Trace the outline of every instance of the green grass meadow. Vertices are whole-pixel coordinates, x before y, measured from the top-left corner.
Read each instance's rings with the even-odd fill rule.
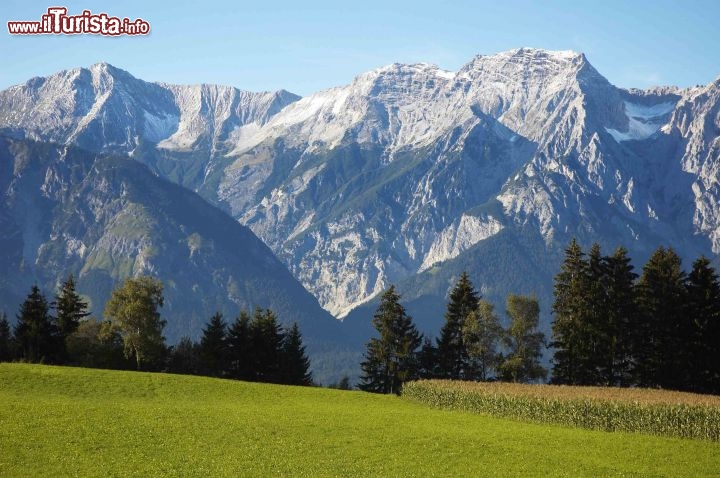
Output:
[[[323,389],[255,384],[199,377],[0,363],[0,476],[461,476],[629,476],[720,476],[720,443],[627,433],[614,433],[518,422],[458,411],[437,410],[396,397]]]

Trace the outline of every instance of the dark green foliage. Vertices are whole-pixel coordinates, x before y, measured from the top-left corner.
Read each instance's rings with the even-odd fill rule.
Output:
[[[509,352],[499,368],[501,379],[516,382],[525,382],[534,381],[546,378],[547,372],[539,363],[544,343],[544,334],[537,330],[539,318],[539,306],[537,298],[510,294],[507,299],[507,314],[510,320],[510,324],[505,335],[505,343]]]
[[[189,337],[183,337],[176,345],[171,348],[169,355],[169,359],[168,368],[171,373],[186,374],[199,374],[201,369],[200,364],[200,357],[199,346],[192,341]]]
[[[21,306],[14,332],[14,337],[18,350],[20,359],[30,362],[55,362],[57,357],[59,338],[57,327],[49,313],[49,307],[46,299],[40,292],[39,288],[35,284]]]
[[[122,369],[131,369],[133,364],[124,355],[122,338],[109,322],[101,322],[92,318],[88,318],[79,322],[77,329],[65,338],[67,363],[78,366],[97,368]]]
[[[631,384],[632,358],[632,346],[631,341],[633,320],[637,318],[637,309],[635,301],[635,282],[638,276],[633,271],[633,266],[625,248],[619,246],[612,256],[604,258],[604,276],[605,300],[597,306],[603,314],[603,320],[597,324],[599,335],[597,342],[599,351],[598,360],[595,365],[599,384],[609,386],[627,386]]]
[[[555,279],[555,300],[553,307],[554,314],[552,346],[555,350],[553,360],[553,383],[581,385],[628,385],[630,381],[631,357],[630,342],[632,321],[636,316],[634,282],[637,277],[624,248],[618,248],[612,256],[603,257],[598,244],[593,244],[586,260],[578,243],[574,239],[566,251],[566,257],[560,272]]]
[[[221,313],[217,313],[213,315],[203,331],[199,346],[200,368],[202,374],[205,375],[219,377],[223,376],[227,367],[227,358],[228,350],[226,336],[227,330],[227,326]]]
[[[341,390],[352,390],[352,386],[351,386],[349,377],[347,376],[343,376],[339,382],[332,387],[330,388],[335,388]]]
[[[280,382],[280,364],[284,334],[282,329],[278,323],[275,313],[269,309],[263,310],[256,308],[249,329],[249,334],[252,353],[252,370],[254,375],[253,380],[261,382],[276,383]]]
[[[638,283],[636,296],[639,309],[638,319],[633,330],[633,348],[635,359],[635,378],[638,385],[648,387],[658,387],[674,389],[682,388],[683,376],[687,371],[682,368],[687,359],[687,345],[681,338],[687,329],[688,318],[685,305],[686,301],[685,274],[681,268],[681,260],[672,249],[660,247],[653,254],[643,268],[643,273]]]
[[[159,309],[163,304],[163,287],[161,282],[150,277],[128,278],[122,285],[114,290],[105,308],[105,316],[109,319],[112,326],[120,335],[123,341],[125,357],[135,359],[137,370],[146,369],[153,370],[161,366],[166,354],[165,341],[163,334],[163,329],[166,323],[160,316]]]
[[[289,332],[285,335],[282,346],[280,378],[280,383],[294,385],[312,385],[312,377],[309,371],[310,366],[310,362],[306,355],[304,346],[302,342],[302,337],[297,323],[294,323]]]
[[[687,349],[687,371],[685,389],[705,393],[720,394],[720,284],[717,273],[710,265],[710,261],[704,257],[700,257],[693,264],[692,270],[687,279],[687,311],[690,321],[684,323],[688,328],[683,331],[683,337],[690,345]]]
[[[438,356],[438,351],[430,339],[426,337],[423,342],[417,358],[418,370],[418,377],[426,379],[439,377]]]
[[[446,378],[455,379],[464,378],[468,371],[468,357],[466,348],[463,342],[462,328],[468,315],[478,307],[479,296],[466,272],[462,272],[460,278],[451,292],[445,316],[445,322],[441,330],[438,341],[439,375]]]
[[[553,382],[561,384],[578,384],[582,359],[581,354],[583,328],[587,323],[588,270],[589,266],[577,241],[573,239],[566,250],[566,255],[560,271],[555,278],[554,299],[552,310],[555,316],[552,327],[553,339],[550,345],[555,349],[553,360]]]
[[[250,380],[254,379],[252,363],[252,346],[250,338],[250,317],[246,311],[241,311],[237,318],[229,328],[227,336],[229,377],[241,380]]]
[[[417,371],[416,350],[420,345],[421,337],[414,325],[411,318],[407,315],[394,286],[390,286],[382,295],[380,304],[373,318],[373,325],[379,334],[378,338],[372,338],[368,344],[364,360],[361,365],[362,373],[359,389],[377,393],[400,393],[400,389],[403,382],[416,378]]]
[[[56,311],[56,320],[60,335],[65,338],[77,330],[81,320],[90,315],[87,303],[77,294],[75,281],[71,273],[63,283],[53,305]]]
[[[0,362],[4,362],[12,360],[12,350],[11,348],[12,340],[10,325],[4,312],[0,313]]]
[[[467,378],[484,381],[494,378],[498,367],[502,360],[502,355],[499,351],[499,347],[504,336],[504,331],[494,311],[494,306],[487,301],[480,299],[478,307],[467,316],[462,330],[463,339],[468,355],[468,369]]]

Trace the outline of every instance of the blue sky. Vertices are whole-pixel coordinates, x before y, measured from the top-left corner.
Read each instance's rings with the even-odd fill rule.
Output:
[[[3,63],[0,73],[0,89],[64,69],[105,61],[131,72],[134,76],[151,81],[228,84],[252,91],[286,89],[302,95],[348,82],[359,73],[393,62],[430,62],[453,71],[477,54],[490,54],[523,46],[584,52],[592,64],[614,84],[624,87],[644,87],[669,84],[683,86],[707,83],[720,76],[720,0],[662,1],[523,1],[519,0],[438,2],[410,1],[313,2],[308,0],[247,2],[241,1],[141,1],[107,2],[88,0],[44,3],[33,0],[3,0],[1,12],[4,32],[0,32],[0,47]],[[38,20],[48,7],[58,4],[68,7],[69,14],[79,14],[85,9],[120,17],[142,18],[151,24],[152,32],[147,37],[55,36],[13,36],[6,32],[5,21]]]

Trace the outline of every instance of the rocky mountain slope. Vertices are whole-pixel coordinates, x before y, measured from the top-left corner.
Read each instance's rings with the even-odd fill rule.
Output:
[[[587,246],[597,240],[607,249],[623,243],[639,265],[658,244],[674,245],[687,260],[703,253],[714,257],[720,252],[718,170],[720,162],[720,81],[690,89],[624,90],[611,85],[580,53],[522,49],[475,58],[453,73],[428,64],[391,65],[359,75],[349,84],[299,99],[287,92],[252,94],[221,87],[184,87],[145,83],[107,65],[60,73],[47,79],[35,79],[0,93],[0,125],[28,138],[78,144],[93,151],[121,151],[150,166],[158,174],[195,190],[254,231],[330,313],[366,323],[371,307],[363,306],[391,283],[398,283],[416,316],[432,331],[438,328],[444,295],[462,269],[467,269],[484,294],[500,304],[507,291],[539,294],[544,311],[548,311],[553,277],[567,242],[575,235]]]
[[[125,157],[87,152],[78,148],[0,137],[0,250],[0,306],[12,315],[33,284],[37,283],[51,298],[60,282],[71,272],[77,277],[78,290],[89,298],[92,314],[100,318],[112,288],[125,278],[138,275],[151,275],[163,279],[165,303],[162,313],[167,322],[166,335],[172,344],[183,335],[198,336],[212,313],[222,311],[228,321],[233,321],[240,309],[252,310],[256,306],[273,308],[285,323],[298,322],[312,351],[319,356],[342,336],[339,325],[300,284],[264,244],[248,229],[194,193],[152,174],[147,167]]]

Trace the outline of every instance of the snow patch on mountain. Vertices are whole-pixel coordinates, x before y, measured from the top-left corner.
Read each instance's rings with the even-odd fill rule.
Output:
[[[628,120],[628,126],[627,131],[622,132],[612,128],[606,128],[606,130],[616,141],[620,142],[634,140],[642,140],[650,137],[662,128],[668,121],[670,113],[675,109],[675,102],[665,102],[653,105],[645,105],[624,101],[625,110]]]

